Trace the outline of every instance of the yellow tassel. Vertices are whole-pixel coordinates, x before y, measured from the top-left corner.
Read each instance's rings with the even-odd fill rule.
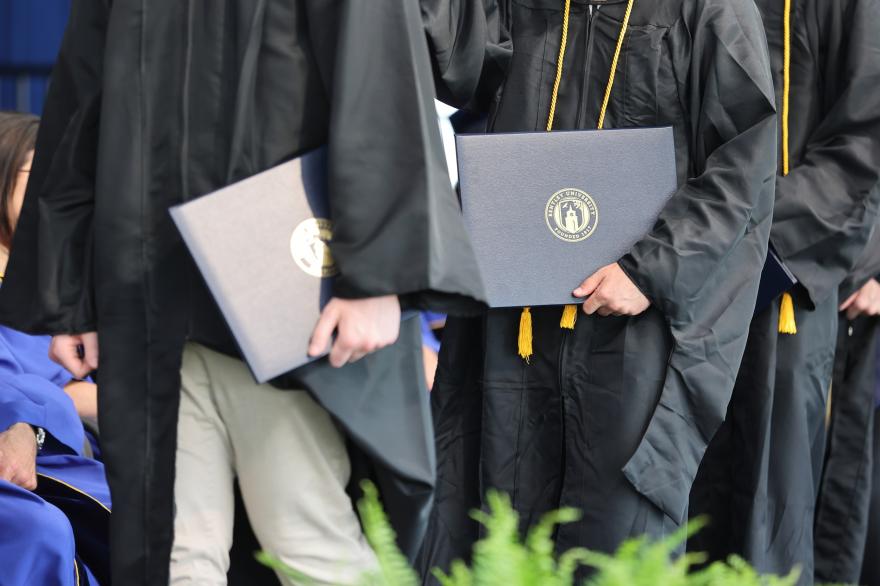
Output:
[[[784,334],[796,334],[797,330],[794,311],[793,300],[790,294],[787,292],[782,294],[778,326],[778,332]]]
[[[573,330],[577,319],[578,311],[578,305],[565,305],[560,322],[560,328]]]
[[[532,318],[529,307],[524,307],[521,314],[518,341],[518,352],[521,357],[528,362],[533,353],[533,349],[532,342],[533,338],[532,323]]]

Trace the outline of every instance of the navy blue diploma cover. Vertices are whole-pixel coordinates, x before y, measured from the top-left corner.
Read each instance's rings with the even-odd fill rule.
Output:
[[[770,248],[762,271],[754,314],[759,314],[784,292],[788,291],[798,282],[796,278],[785,265],[772,248]]]
[[[570,292],[599,268],[617,261],[639,240],[650,231],[663,207],[677,188],[675,152],[672,128],[653,128],[459,135],[456,140],[463,213],[492,308],[569,304],[577,301]]]
[[[313,360],[307,354],[310,336],[324,306],[330,298],[336,269],[327,245],[332,236],[326,184],[326,149],[320,149],[172,209],[171,215],[209,288],[217,302],[255,378],[260,384]]]

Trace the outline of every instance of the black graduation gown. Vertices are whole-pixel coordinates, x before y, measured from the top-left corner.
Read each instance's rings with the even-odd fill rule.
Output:
[[[712,442],[695,485],[691,513],[709,515],[714,523],[688,545],[690,549],[709,551],[713,558],[722,559],[731,553],[741,554],[763,571],[783,573],[800,564],[803,584],[813,581],[813,530],[814,508],[824,450],[824,420],[826,400],[831,379],[837,326],[838,288],[862,252],[875,220],[880,192],[880,95],[876,90],[880,81],[880,4],[875,0],[797,0],[793,1],[790,111],[791,173],[778,179],[770,242],[800,282],[793,291],[798,334],[777,334],[778,302],[755,317],[725,425]],[[758,0],[770,47],[778,104],[783,98],[783,1]]]
[[[745,341],[769,233],[776,148],[772,79],[758,11],[750,1],[638,0],[620,59],[606,127],[674,126],[679,186],[654,227],[619,263],[651,300],[652,308],[639,317],[579,317],[573,332],[559,329],[560,307],[533,309],[535,353],[527,365],[517,354],[518,310],[493,310],[481,318],[448,320],[432,397],[438,451],[438,490],[420,563],[424,576],[432,566],[447,567],[454,558],[465,558],[480,529],[467,512],[481,506],[484,490],[495,487],[509,493],[524,525],[533,524],[542,513],[566,504],[584,510],[584,520],[559,529],[557,543],[561,550],[576,545],[609,551],[634,533],[664,534],[686,518],[688,492],[706,443],[722,420]],[[546,123],[561,32],[562,0],[515,0],[502,5],[513,43],[512,64],[490,118],[494,131],[541,131]],[[596,8],[574,1],[555,129],[595,128],[625,4],[606,1]]]
[[[181,349],[187,339],[233,354],[236,347],[167,214],[168,207],[211,191],[326,143],[329,147],[329,194],[336,235],[331,247],[341,272],[334,293],[348,299],[397,293],[405,308],[427,307],[446,312],[473,311],[484,293],[449,181],[434,108],[431,66],[418,6],[408,0],[322,2],[318,0],[229,0],[222,2],[163,0],[75,0],[45,109],[30,186],[0,301],[0,320],[20,330],[45,333],[99,331],[101,427],[115,507],[112,529],[114,581],[119,584],[166,584],[172,531],[173,476]],[[420,358],[417,320],[407,320],[398,343],[339,371],[319,361],[277,384],[310,390],[337,417],[357,450],[368,455],[405,551],[412,554],[420,542],[432,496],[435,470],[430,416]]]
[[[833,373],[829,424],[827,430],[827,441],[814,525],[815,578],[818,583],[860,584],[861,571],[866,550],[873,460],[873,436],[877,357],[877,337],[880,332],[880,317],[862,316],[850,321],[843,312],[838,316],[838,332]],[[840,287],[839,299],[844,300],[870,279],[880,275],[880,231],[875,229],[857,266]]]
[[[880,556],[875,555],[880,549],[880,466],[873,466],[871,476],[870,502],[868,518],[868,529],[860,583],[869,586],[875,586],[880,584]],[[872,446],[872,454],[880,454],[880,407],[873,410],[874,416]]]
[[[880,318],[873,316],[861,316],[852,321],[840,314],[833,375],[830,418],[827,431],[828,435],[814,524],[815,578],[816,583],[858,584],[860,580],[867,538],[873,458],[874,393],[876,384],[877,335],[880,331]]]
[[[506,24],[507,10],[495,0],[476,0],[465,2],[454,0],[419,0],[431,57],[437,98],[453,107],[471,110],[479,114],[485,111],[496,94],[509,68],[512,51],[512,47]]]

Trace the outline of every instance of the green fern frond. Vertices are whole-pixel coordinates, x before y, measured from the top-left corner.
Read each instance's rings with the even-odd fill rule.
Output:
[[[474,586],[510,586],[521,583],[523,575],[528,572],[526,551],[519,542],[519,518],[507,495],[496,491],[489,491],[485,497],[489,512],[475,511],[472,516],[486,527],[486,537],[475,544],[473,551],[472,576]]]
[[[527,583],[531,583],[549,586],[568,586],[572,583],[573,573],[566,581],[561,574],[555,555],[556,545],[553,539],[554,533],[558,525],[574,522],[580,519],[582,515],[579,510],[572,508],[563,508],[544,514],[538,524],[529,531],[525,541],[527,552],[527,566],[528,570]]]
[[[432,570],[432,575],[440,581],[441,586],[471,586],[473,583],[473,578],[470,569],[460,560],[455,560],[451,566],[451,574],[447,575],[443,572],[436,568]]]
[[[576,548],[557,556],[553,535],[558,525],[577,521],[581,514],[573,509],[563,509],[544,515],[539,523],[521,541],[519,518],[508,496],[495,490],[486,494],[486,509],[472,512],[472,517],[485,527],[485,537],[474,545],[471,568],[459,560],[453,562],[448,575],[437,569],[432,572],[442,586],[573,586],[578,567],[589,566],[596,571],[584,586],[796,586],[799,568],[784,577],[761,575],[744,560],[734,556],[723,563],[717,562],[697,571],[692,569],[706,561],[707,555],[695,553],[675,555],[686,538],[700,530],[706,523],[703,518],[692,521],[665,539],[652,540],[645,536],[631,539],[623,543],[613,555]],[[366,482],[362,484],[364,497],[358,504],[365,534],[377,557],[379,569],[364,576],[360,584],[364,586],[416,586],[420,580],[397,547],[395,534],[379,501],[378,491],[373,484]],[[263,551],[257,557],[262,563],[303,585],[312,584],[312,580]]]
[[[257,561],[284,576],[290,578],[303,586],[307,586],[314,583],[311,578],[287,565],[279,559],[265,551],[260,551],[255,554]]]
[[[575,574],[579,567],[586,565],[587,556],[589,552],[583,548],[573,548],[563,553],[559,558],[557,569],[557,579],[558,583],[564,586],[573,585]]]
[[[365,537],[377,556],[380,571],[364,577],[364,583],[388,586],[418,586],[419,578],[397,546],[396,535],[379,500],[378,490],[371,481],[362,481],[361,486],[364,496],[358,503],[358,509],[362,521]]]

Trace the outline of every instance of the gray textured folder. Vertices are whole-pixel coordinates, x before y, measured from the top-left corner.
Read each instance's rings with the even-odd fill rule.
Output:
[[[662,128],[467,135],[457,136],[459,176],[464,215],[492,307],[559,305],[573,302],[571,291],[598,268],[616,261],[651,229],[659,213],[677,187],[674,146],[672,128]]]
[[[256,379],[264,382],[310,361],[307,352],[309,337],[324,305],[329,298],[335,269],[325,243],[330,237],[329,211],[326,195],[326,150],[320,149],[215,192],[171,209],[171,215],[227,321]]]

